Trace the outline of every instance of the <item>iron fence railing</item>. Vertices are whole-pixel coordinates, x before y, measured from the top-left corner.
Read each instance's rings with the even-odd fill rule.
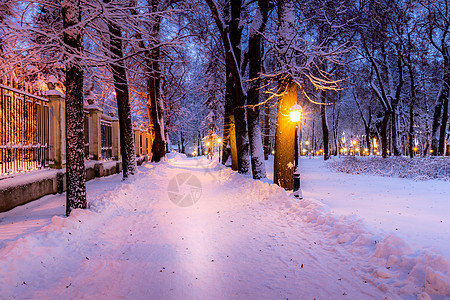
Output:
[[[90,144],[89,137],[89,113],[86,109],[84,112],[84,153],[85,159],[90,159],[89,150],[89,142]]]
[[[103,115],[102,114],[101,123],[101,156],[103,160],[111,159],[112,157],[112,125],[110,120],[107,116]]]
[[[49,166],[49,124],[50,110],[47,99],[22,91],[0,84],[0,176],[4,176],[13,173],[24,172]]]

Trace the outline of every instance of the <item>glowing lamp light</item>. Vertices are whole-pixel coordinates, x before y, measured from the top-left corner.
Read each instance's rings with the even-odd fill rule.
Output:
[[[296,104],[294,104],[290,109],[290,118],[292,122],[296,123],[300,121],[302,112],[302,107],[300,105]]]
[[[308,141],[306,141],[305,144],[308,145],[311,143]]]
[[[217,140],[217,144],[218,142],[220,144],[222,141],[221,137],[220,139],[219,137]]]
[[[210,146],[210,142],[208,141],[206,144],[206,146],[210,147],[208,146]]]
[[[206,151],[204,151],[205,156],[208,152]]]
[[[433,149],[430,149],[430,153],[433,153]]]
[[[273,154],[275,154],[275,151],[273,150],[270,152]]]
[[[357,142],[356,140],[353,140],[352,143],[354,146],[358,143]]]

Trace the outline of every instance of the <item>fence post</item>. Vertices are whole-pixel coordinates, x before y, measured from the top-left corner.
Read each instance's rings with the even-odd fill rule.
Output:
[[[89,122],[91,126],[89,126],[89,155],[93,157],[94,160],[101,160],[101,117],[102,109],[95,105],[91,104],[87,107],[89,118]]]
[[[46,96],[49,101],[48,104],[51,110],[50,128],[49,137],[49,161],[54,162],[50,166],[56,169],[61,169],[65,167],[66,161],[66,148],[65,103],[65,95],[59,91],[54,89],[53,85],[49,84],[49,90],[46,91]]]
[[[120,160],[121,155],[120,150],[120,134],[119,119],[116,117],[111,116],[112,134],[112,155],[114,158],[114,160]]]
[[[153,142],[154,138],[153,138],[154,136],[152,132],[152,129],[150,128],[149,127],[147,135],[148,137],[148,150],[149,160],[153,159],[152,158],[152,150]]]
[[[143,152],[145,161],[148,161],[148,145],[147,132],[144,130],[142,133],[143,148]]]
[[[134,134],[135,148],[136,156],[139,157],[141,156],[140,147],[140,129],[136,128],[133,128]]]

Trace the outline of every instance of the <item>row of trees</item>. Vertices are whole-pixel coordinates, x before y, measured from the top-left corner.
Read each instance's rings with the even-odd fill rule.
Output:
[[[426,153],[444,155],[448,128],[448,101],[450,85],[450,59],[448,47],[449,9],[447,0],[340,0],[193,0],[99,0],[86,2],[79,0],[45,0],[33,1],[9,0],[1,2],[3,14],[0,18],[0,72],[34,81],[53,75],[65,82],[68,126],[68,196],[71,208],[85,205],[81,143],[83,94],[94,93],[99,105],[118,114],[120,122],[124,179],[135,172],[132,126],[137,123],[150,128],[154,134],[152,161],[160,161],[170,149],[170,141],[179,145],[179,151],[201,147],[202,139],[214,129],[223,135],[223,163],[230,161],[232,168],[242,173],[251,173],[256,180],[266,177],[264,163],[275,139],[275,182],[288,189],[292,188],[295,125],[287,120],[288,111],[294,103],[299,103],[304,111],[303,131],[313,131],[315,138],[320,137],[325,159],[340,149],[342,133],[364,136],[368,148],[375,138],[380,142],[383,156],[413,154],[414,141],[420,140]]]
[[[231,155],[239,172],[246,173],[251,163],[254,179],[265,177],[262,167],[260,116],[259,108],[265,106],[265,135],[275,134],[275,182],[287,188],[292,188],[292,169],[287,168],[293,161],[293,127],[285,117],[291,106],[298,101],[303,105],[310,128],[304,128],[314,133],[314,127],[320,124],[324,159],[329,158],[331,152],[338,153],[345,130],[348,136],[363,136],[366,148],[373,148],[373,143],[379,143],[382,157],[390,155],[414,155],[417,144],[421,143],[424,154],[444,155],[449,132],[448,113],[449,84],[448,79],[448,1],[390,1],[378,0],[356,1],[332,1],[322,0],[294,1],[280,0],[274,1],[225,2],[221,12],[212,1],[207,1],[221,35],[226,62],[225,135],[230,137]],[[270,148],[268,138],[263,140],[266,153]],[[277,113],[276,122],[270,124],[271,114]],[[275,97],[277,109],[270,109],[273,99]],[[354,121],[354,115],[359,116],[356,126],[348,121]],[[246,120],[242,111],[244,107],[248,110]],[[226,128],[232,128],[228,136]]]

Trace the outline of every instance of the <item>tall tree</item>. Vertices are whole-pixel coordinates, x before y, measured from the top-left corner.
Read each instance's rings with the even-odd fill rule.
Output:
[[[450,10],[448,0],[439,0],[430,5],[429,1],[423,1],[423,5],[428,11],[427,21],[428,33],[428,38],[434,48],[439,52],[443,59],[442,72],[443,73],[441,87],[437,96],[434,108],[432,128],[432,138],[431,147],[433,151],[432,155],[443,155],[445,150],[445,141],[448,118],[448,112],[450,89],[450,50],[449,41],[450,19]]]
[[[66,128],[66,177],[67,183],[66,206],[67,217],[74,208],[86,208],[86,190],[85,177],[84,154],[84,120],[83,97],[83,70],[80,61],[80,57],[83,51],[81,24],[81,15],[80,0],[63,0],[62,5],[62,10],[64,34],[64,43],[66,50]]]
[[[295,125],[289,120],[289,111],[292,106],[297,103],[297,85],[289,74],[284,73],[278,81],[278,105],[275,142],[274,182],[287,190],[293,190],[293,175],[295,163],[294,158],[294,147]],[[278,0],[278,19],[277,42],[279,66],[280,72],[285,71],[284,67],[292,58],[292,49],[290,45],[293,41],[295,37],[294,20],[295,22],[295,9],[293,0]]]
[[[148,105],[149,113],[155,134],[155,136],[152,147],[153,154],[152,157],[152,161],[158,162],[166,155],[166,137],[164,117],[164,106],[161,95],[161,69],[160,65],[161,55],[161,50],[158,46],[160,43],[160,25],[162,18],[160,12],[167,6],[159,0],[149,0],[148,4],[154,16],[153,21],[150,26],[150,30],[151,42],[153,46],[147,53],[147,70],[148,74],[147,85]]]
[[[134,139],[133,126],[130,104],[129,93],[129,88],[126,71],[123,60],[122,31],[121,26],[118,25],[118,21],[109,19],[107,23],[109,34],[109,52],[112,59],[109,64],[113,74],[114,84],[116,95],[118,110],[120,133],[120,145],[123,168],[123,178],[125,179],[136,172],[136,164],[135,160],[136,156]],[[111,0],[104,0],[104,4],[110,4]]]
[[[258,4],[255,15],[252,22],[249,35],[249,43],[248,47],[249,65],[248,104],[247,114],[248,126],[248,131],[250,147],[252,170],[253,178],[257,179],[266,178],[266,173],[264,159],[264,154],[262,140],[262,135],[260,123],[260,106],[258,105],[260,101],[260,86],[262,46],[262,35],[266,26],[269,10],[269,0],[258,0]]]
[[[226,61],[229,66],[233,80],[233,109],[231,112],[231,120],[234,118],[235,123],[236,145],[237,150],[238,172],[246,175],[250,170],[250,166],[249,147],[247,133],[247,126],[245,118],[245,106],[247,94],[244,88],[241,72],[240,59],[241,61],[240,40],[242,32],[241,14],[242,4],[242,0],[227,0],[225,4],[226,8],[230,10],[230,18],[226,25],[221,14],[216,2],[213,0],[205,0],[210,9],[221,36],[225,51],[225,55]]]

